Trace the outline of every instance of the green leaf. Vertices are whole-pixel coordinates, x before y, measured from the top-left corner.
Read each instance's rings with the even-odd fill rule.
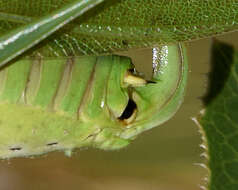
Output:
[[[55,34],[47,41],[43,43],[46,47],[37,52],[47,56],[65,56],[87,54],[99,54],[110,53],[121,50],[125,50],[133,48],[142,48],[156,46],[181,41],[185,41],[202,38],[234,30],[238,28],[238,5],[236,1],[231,1],[221,0],[201,1],[179,0],[175,1],[153,0],[106,0],[105,2],[78,19],[71,23]],[[0,0],[0,36],[5,33],[24,24],[46,15],[73,1],[71,0]]]
[[[209,91],[204,100],[206,107],[205,111],[202,115],[200,122],[202,132],[205,136],[206,141],[204,145],[207,146],[208,160],[208,167],[210,171],[210,175],[209,190],[238,190],[238,52],[232,47],[223,43],[215,41],[213,44],[212,53],[212,71],[210,75],[210,84]]]

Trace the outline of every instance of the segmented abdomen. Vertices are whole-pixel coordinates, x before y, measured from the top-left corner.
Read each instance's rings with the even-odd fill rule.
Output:
[[[0,73],[0,87],[1,85],[0,101],[6,101],[10,103],[23,103],[27,105],[38,106],[54,110],[61,110],[70,114],[77,114],[81,102],[87,86],[92,78],[96,64],[96,57],[85,57],[87,58],[73,59],[53,59],[44,60],[40,59],[28,60],[22,60],[3,69]],[[106,65],[110,68],[110,64]]]
[[[40,154],[54,150],[65,150],[68,152],[77,147],[93,145],[98,147],[107,149],[111,147],[114,148],[124,146],[129,143],[113,135],[116,129],[120,131],[120,123],[111,117],[110,108],[113,112],[113,106],[110,99],[107,96],[107,89],[110,93],[110,88],[118,85],[120,89],[121,74],[127,70],[130,66],[130,59],[117,56],[103,56],[101,57],[86,57],[66,59],[59,58],[50,60],[36,59],[21,60],[4,68],[0,72],[0,158]],[[118,94],[122,101],[119,101],[119,108],[121,103],[127,104],[128,98],[121,89]],[[110,70],[118,70],[116,79],[110,80],[110,74],[116,75]],[[124,60],[124,64],[118,64]]]

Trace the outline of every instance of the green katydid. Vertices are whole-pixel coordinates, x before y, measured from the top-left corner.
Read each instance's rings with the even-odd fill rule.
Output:
[[[146,81],[132,72],[133,66],[129,58],[115,55],[61,58],[25,58],[18,61],[1,69],[0,74],[0,158],[6,158],[20,156],[36,155],[56,150],[62,150],[69,154],[75,148],[90,146],[108,150],[117,149],[125,146],[140,133],[153,127],[160,125],[174,115],[183,100],[187,77],[187,66],[184,45],[174,45],[164,46],[158,49],[157,64],[154,64],[154,72],[151,81]],[[13,34],[1,37],[0,43],[5,45],[1,50],[9,54],[12,59],[16,54],[7,50],[12,47],[4,42],[9,40]],[[25,46],[19,47],[13,51],[22,53]],[[23,31],[29,29],[30,24],[20,29]],[[2,63],[6,63],[9,59],[3,56]],[[35,40],[31,38],[28,44],[34,44]],[[31,32],[33,36],[38,34],[37,30]],[[43,36],[48,32],[42,32],[37,38]],[[34,23],[43,22],[39,20]],[[14,43],[18,44],[17,39]]]

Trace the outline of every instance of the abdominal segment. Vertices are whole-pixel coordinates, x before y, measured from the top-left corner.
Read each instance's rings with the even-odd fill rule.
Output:
[[[75,148],[86,146],[93,146],[105,149],[112,149],[119,148],[128,144],[128,141],[121,139],[115,134],[119,134],[121,124],[117,119],[113,117],[107,104],[107,88],[114,59],[120,60],[119,56],[104,56],[100,57],[92,57],[70,58],[64,59],[60,58],[54,59],[27,59],[18,61],[0,70],[0,158],[4,158],[35,155],[57,150],[62,150],[68,154]]]

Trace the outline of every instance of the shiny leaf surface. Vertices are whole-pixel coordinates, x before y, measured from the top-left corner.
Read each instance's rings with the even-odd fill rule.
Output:
[[[41,50],[36,51],[47,56],[64,56],[88,54],[102,54],[134,48],[143,48],[181,41],[185,41],[202,38],[219,34],[237,29],[238,25],[238,6],[237,1],[233,0],[229,1],[218,1],[214,0],[210,1],[201,1],[179,0],[175,1],[153,0],[106,0],[105,2],[89,12],[85,15],[77,19],[52,36],[40,46]],[[10,1],[4,0],[0,0],[0,35],[29,22],[46,15],[73,1],[71,0],[14,0]]]

